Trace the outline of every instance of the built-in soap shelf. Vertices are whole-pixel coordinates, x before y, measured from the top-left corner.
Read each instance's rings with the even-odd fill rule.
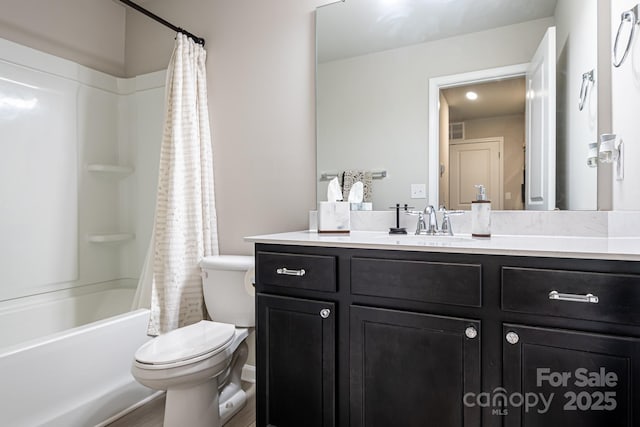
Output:
[[[87,238],[89,242],[96,243],[111,243],[126,242],[134,239],[136,234],[130,233],[97,233],[95,234],[88,234]]]
[[[134,168],[129,166],[108,164],[101,164],[96,163],[87,165],[87,170],[91,172],[104,173],[119,175],[124,176],[131,174],[134,170]]]

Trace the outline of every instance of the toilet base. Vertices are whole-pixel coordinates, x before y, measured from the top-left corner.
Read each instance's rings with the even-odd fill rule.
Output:
[[[165,407],[164,427],[222,427],[234,415],[244,407],[247,399],[245,391],[241,387],[241,373],[248,356],[248,346],[245,340],[245,334],[235,350],[227,368],[220,371],[221,365],[212,371],[220,373],[198,384],[187,383],[183,387],[179,385],[167,389]]]
[[[218,415],[219,407],[218,403],[219,397],[217,379],[213,378],[198,385],[181,389],[175,388],[167,390],[166,397],[164,421],[163,427],[221,427],[222,423]]]
[[[247,399],[245,391],[241,389],[239,389],[232,394],[227,396],[225,401],[221,401],[219,405],[219,411],[220,425],[222,426],[226,424],[229,420],[244,407]]]
[[[218,385],[216,380],[212,380],[198,386],[186,389],[175,389],[167,390],[166,397],[164,421],[163,427],[221,427],[245,406],[247,399],[246,392],[234,384],[228,384],[220,395],[218,391]],[[225,400],[219,401],[221,395]]]
[[[234,355],[229,373],[228,381],[220,383],[224,385],[219,394],[219,412],[220,424],[223,425],[234,415],[244,407],[247,399],[245,391],[241,388],[241,379],[242,369],[248,358],[248,345],[245,339],[238,347]]]

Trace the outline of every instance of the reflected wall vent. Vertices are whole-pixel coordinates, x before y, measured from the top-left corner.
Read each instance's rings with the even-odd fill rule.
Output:
[[[458,122],[456,123],[450,123],[449,126],[449,139],[452,140],[461,140],[465,139],[464,126],[464,122]]]

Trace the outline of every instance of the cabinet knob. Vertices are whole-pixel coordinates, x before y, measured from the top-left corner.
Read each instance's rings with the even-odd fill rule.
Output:
[[[472,339],[476,338],[478,334],[477,329],[474,327],[467,327],[465,331],[465,334],[467,338]]]
[[[513,332],[508,332],[506,335],[506,341],[511,344],[514,345],[518,343],[519,341],[519,337],[517,333]]]
[[[325,319],[329,317],[331,313],[331,310],[325,308],[320,311],[320,314],[321,318]]]

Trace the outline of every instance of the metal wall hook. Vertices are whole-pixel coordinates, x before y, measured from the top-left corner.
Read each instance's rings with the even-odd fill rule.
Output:
[[[621,66],[628,54],[634,39],[636,26],[640,24],[640,3],[631,9],[626,11],[621,14],[621,21],[618,28],[613,49],[613,64],[616,68]],[[625,23],[631,23],[631,28],[628,39],[621,58],[618,61],[618,45],[621,33]]]
[[[580,111],[582,111],[586,102],[588,95],[589,91],[589,87],[595,83],[594,71],[593,69],[588,72],[582,74],[582,80],[579,98],[579,102],[578,106]]]

